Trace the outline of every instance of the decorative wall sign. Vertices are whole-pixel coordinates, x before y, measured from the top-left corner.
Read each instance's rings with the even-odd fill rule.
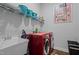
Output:
[[[71,22],[71,4],[69,3],[64,3],[56,5],[55,10],[55,23],[64,23]]]

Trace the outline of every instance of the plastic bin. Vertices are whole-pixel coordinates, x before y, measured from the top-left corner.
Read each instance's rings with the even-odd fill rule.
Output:
[[[79,55],[79,43],[75,41],[68,41],[68,47],[70,56],[71,55]]]

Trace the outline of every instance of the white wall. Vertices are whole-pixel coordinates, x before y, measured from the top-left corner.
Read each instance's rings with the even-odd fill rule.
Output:
[[[72,21],[73,22],[69,23],[55,24],[54,21],[54,11],[55,5],[58,5],[56,4],[52,4],[54,3],[50,4],[46,3],[47,4],[42,4],[40,5],[41,7],[40,6],[41,10],[41,15],[43,15],[45,19],[45,23],[42,29],[42,31],[49,32],[50,32],[50,31],[54,33],[54,48],[57,49],[68,52],[68,47],[67,40],[75,40],[79,41],[79,27],[78,29],[79,21],[79,15],[78,17],[79,13],[79,4],[72,4],[72,16],[71,14],[72,18],[71,17]]]

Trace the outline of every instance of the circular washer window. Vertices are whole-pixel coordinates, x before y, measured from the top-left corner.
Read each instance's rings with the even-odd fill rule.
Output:
[[[49,52],[49,40],[47,38],[45,41],[44,49],[44,53],[46,56]]]

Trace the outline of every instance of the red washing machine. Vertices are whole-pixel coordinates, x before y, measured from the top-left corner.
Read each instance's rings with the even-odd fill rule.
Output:
[[[33,33],[27,34],[28,36],[29,42],[28,46],[29,50],[29,54],[32,55],[45,55],[50,53],[51,49],[51,42],[52,32],[46,33],[42,32],[40,33]]]

